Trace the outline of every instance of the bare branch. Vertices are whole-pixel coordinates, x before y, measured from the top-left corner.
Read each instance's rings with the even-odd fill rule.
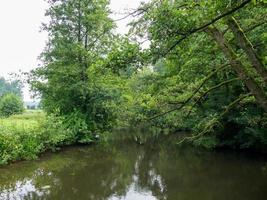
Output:
[[[152,5],[145,7],[141,7],[137,9],[132,12],[129,13],[123,17],[119,18],[114,20],[115,22],[120,21],[132,16],[133,17],[139,16],[139,15],[143,14],[143,13],[148,11],[152,6]]]

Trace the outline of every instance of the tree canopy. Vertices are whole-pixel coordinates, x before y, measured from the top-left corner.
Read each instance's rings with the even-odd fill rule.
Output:
[[[267,82],[266,27],[266,2],[262,1],[243,0],[233,1],[210,1],[152,0],[147,3],[142,3],[137,10],[129,14],[135,16],[135,20],[131,22],[131,31],[125,36],[117,35],[114,30],[115,26],[114,22],[109,16],[108,1],[76,0],[56,0],[49,1],[50,7],[47,12],[50,22],[42,27],[49,33],[49,40],[46,48],[42,55],[43,66],[38,68],[32,72],[30,81],[33,89],[41,95],[44,107],[48,112],[64,117],[69,129],[75,127],[78,142],[89,141],[97,133],[111,132],[114,127],[149,127],[153,135],[181,130],[190,130],[190,135],[183,140],[210,148],[224,146],[239,148],[261,147],[267,145],[267,105],[266,86]],[[146,41],[151,45],[148,49],[144,49],[142,44]]]
[[[8,117],[15,114],[21,114],[23,112],[24,108],[22,99],[18,96],[14,94],[10,93],[11,94],[7,94],[0,98],[0,116],[7,117]]]

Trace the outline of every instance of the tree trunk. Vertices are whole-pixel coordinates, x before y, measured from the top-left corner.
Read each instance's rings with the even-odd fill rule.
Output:
[[[266,84],[267,82],[267,71],[264,65],[257,54],[252,44],[246,36],[242,29],[234,18],[235,17],[230,17],[229,19],[228,17],[227,23],[229,27],[232,31],[235,37],[235,39],[238,43],[238,44],[244,51],[246,53],[249,60],[252,65],[258,73],[263,79]]]
[[[82,30],[81,19],[82,15],[81,10],[81,1],[79,0],[78,3],[78,30],[77,30],[78,32],[77,36],[78,34],[78,41],[79,43],[82,42],[82,38],[81,34]]]
[[[240,61],[238,59],[236,55],[232,49],[229,44],[225,39],[221,31],[216,28],[208,28],[207,27],[206,32],[213,37],[217,44],[221,49],[223,52],[225,56],[229,61],[233,70],[235,71],[240,78],[245,84],[246,86],[249,90],[254,96],[258,104],[263,108],[266,113],[267,111],[267,98],[264,92],[260,86],[255,82],[255,80],[250,77],[247,73],[244,67]]]

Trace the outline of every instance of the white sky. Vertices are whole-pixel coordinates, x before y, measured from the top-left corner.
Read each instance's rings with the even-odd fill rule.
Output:
[[[44,16],[45,10],[47,8],[47,4],[42,0],[0,0],[0,76],[8,77],[8,73],[23,71],[29,71],[38,66],[38,62],[37,58],[43,50],[48,35],[44,32],[40,32],[41,23],[47,20]],[[111,5],[110,6],[111,10],[117,13],[123,13],[128,9],[136,9],[141,1],[149,1],[147,0],[110,0]],[[118,28],[118,32],[123,33],[127,32],[126,24],[130,21],[129,17],[128,19],[117,22]],[[24,90],[24,99],[28,101],[31,98],[26,87]],[[112,17],[115,19],[122,18],[124,15],[117,15]]]

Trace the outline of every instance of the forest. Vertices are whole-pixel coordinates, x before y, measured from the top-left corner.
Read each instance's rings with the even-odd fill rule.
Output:
[[[267,141],[267,24],[266,0],[224,0],[220,1],[172,0],[152,0],[147,3],[141,3],[139,7],[122,18],[132,17],[129,31],[125,36],[116,32],[116,19],[110,18],[109,0],[48,0],[49,7],[45,14],[50,20],[42,25],[42,30],[47,32],[49,36],[45,49],[39,57],[43,64],[29,73],[27,80],[35,94],[41,98],[41,104],[45,113],[30,113],[34,119],[34,127],[12,130],[19,133],[17,137],[4,134],[7,129],[0,130],[0,164],[22,159],[32,159],[42,152],[49,149],[54,150],[61,146],[73,144],[88,144],[108,141],[112,136],[132,139],[140,144],[167,135],[183,133],[183,138],[176,141],[177,145],[189,144],[197,148],[214,149],[253,150],[266,153]],[[16,147],[17,141],[23,141],[20,147]],[[1,98],[5,98],[4,91],[0,91]],[[17,115],[12,119],[20,119]],[[4,117],[1,123],[6,123]]]

